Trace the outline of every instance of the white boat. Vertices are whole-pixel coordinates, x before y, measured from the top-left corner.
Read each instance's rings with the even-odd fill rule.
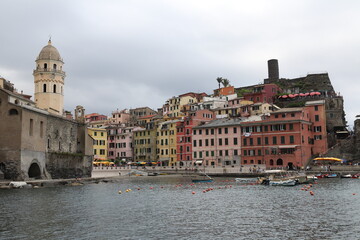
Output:
[[[235,181],[238,183],[254,183],[258,182],[258,178],[235,178]]]
[[[352,175],[350,174],[345,174],[341,175],[341,178],[352,178]]]
[[[286,180],[271,180],[269,181],[269,185],[274,186],[295,186],[296,184],[296,180],[292,179],[288,179]]]

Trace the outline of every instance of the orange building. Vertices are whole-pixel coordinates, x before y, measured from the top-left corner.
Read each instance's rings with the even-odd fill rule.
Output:
[[[316,101],[306,102],[305,107],[295,108],[284,108],[272,113],[265,119],[261,121],[245,122],[241,122],[242,140],[242,158],[241,163],[245,165],[266,164],[266,168],[285,168],[292,169],[298,167],[305,167],[313,157],[323,154],[327,151],[326,119],[324,101]]]

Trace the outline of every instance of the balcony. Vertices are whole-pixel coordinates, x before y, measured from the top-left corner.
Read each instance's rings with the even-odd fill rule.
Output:
[[[62,74],[65,75],[65,72],[61,70],[57,69],[47,68],[38,68],[34,70],[33,71],[34,74],[40,72],[56,73]]]

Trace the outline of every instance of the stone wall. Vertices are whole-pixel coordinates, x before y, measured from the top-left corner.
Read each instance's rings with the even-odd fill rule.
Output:
[[[53,179],[72,178],[91,177],[92,165],[92,160],[91,156],[85,156],[81,154],[71,153],[57,153],[53,152],[53,153],[50,152],[46,154],[46,166],[47,170],[50,174]]]

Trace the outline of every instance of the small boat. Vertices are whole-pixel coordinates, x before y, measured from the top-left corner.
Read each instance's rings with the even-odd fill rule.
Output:
[[[317,179],[322,178],[326,177],[325,176],[325,174],[318,173],[320,174],[316,174],[315,176]]]
[[[293,179],[289,179],[287,180],[270,180],[269,185],[274,186],[295,186],[297,182],[295,182],[297,181]]]
[[[352,178],[352,175],[350,174],[345,174],[341,175],[341,178]]]
[[[213,182],[213,179],[204,172],[200,175],[199,175],[192,177],[192,182],[194,183],[198,183]]]
[[[352,178],[359,178],[360,176],[359,174],[356,174],[352,175]]]
[[[259,181],[258,178],[235,178],[235,181],[238,183],[257,183]]]
[[[325,175],[327,179],[328,178],[335,178],[339,176],[335,173],[332,174],[329,174]]]

